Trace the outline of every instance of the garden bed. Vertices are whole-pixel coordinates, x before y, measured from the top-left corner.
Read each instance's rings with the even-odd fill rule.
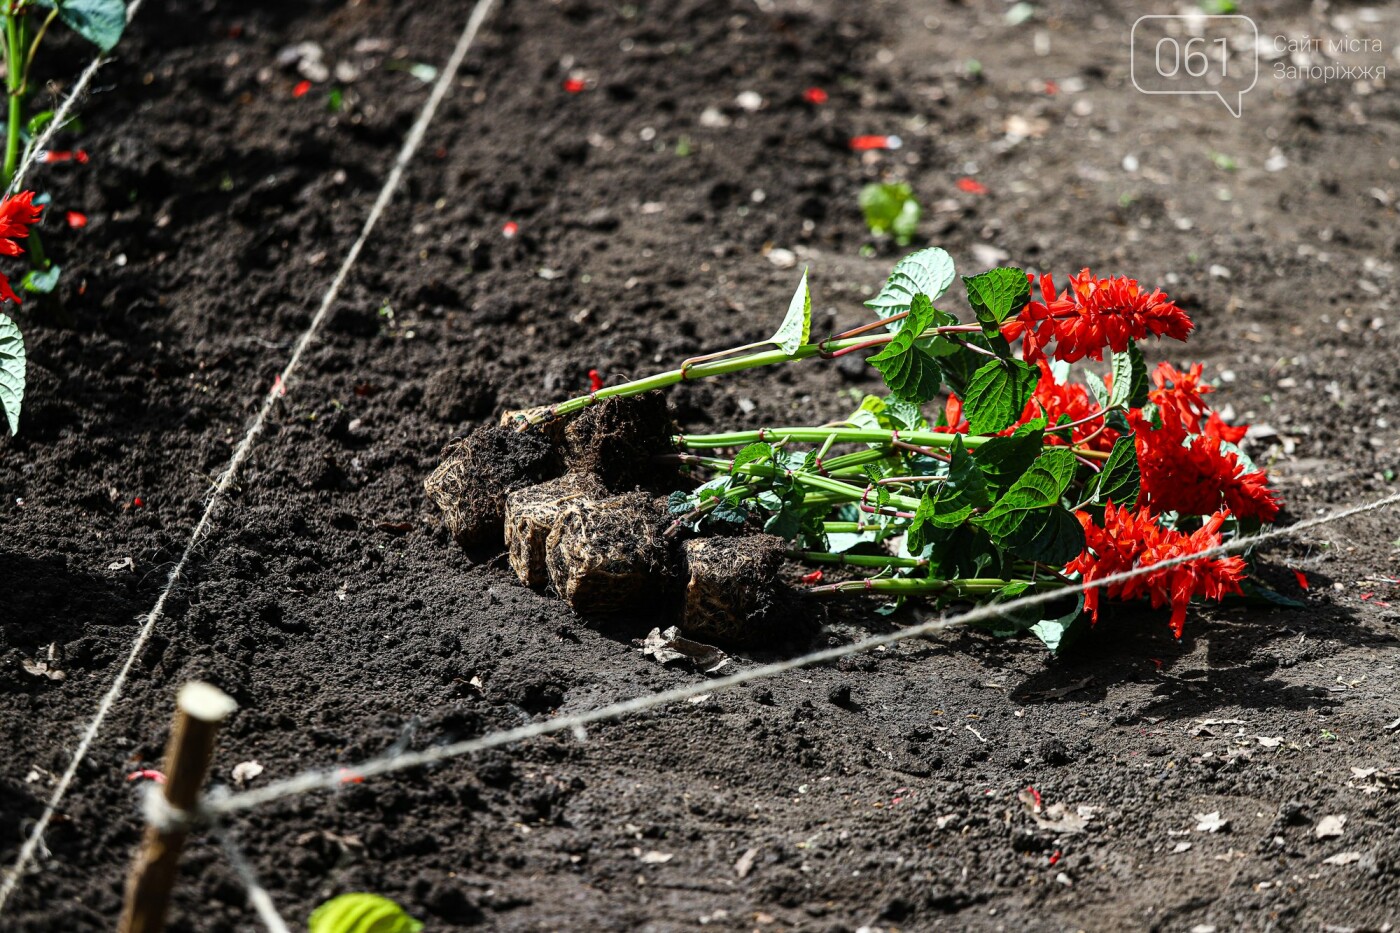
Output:
[[[700,677],[647,658],[632,641],[671,621],[638,611],[587,625],[555,598],[520,587],[504,552],[463,552],[422,490],[445,442],[511,409],[586,392],[591,368],[613,383],[772,333],[798,276],[781,250],[812,270],[816,333],[859,325],[896,252],[863,257],[859,187],[894,166],[928,208],[920,233],[974,270],[990,246],[1035,269],[1124,271],[1167,289],[1199,324],[1188,353],[1226,378],[1216,398],[1265,430],[1250,440],[1296,519],[1389,493],[1396,459],[1397,100],[1393,90],[1261,79],[1237,122],[1206,101],[1138,96],[1125,76],[1128,15],[1064,3],[1017,27],[959,5],[864,5],[716,2],[627,6],[508,3],[493,13],[386,214],[196,553],[3,916],[6,930],[110,929],[140,821],[128,771],[157,765],[175,687],[194,676],[219,684],[241,703],[215,761],[221,782],[245,760],[264,766],[257,783],[407,745],[418,748],[647,693]],[[1396,913],[1398,761],[1394,517],[1380,512],[1350,520],[1267,554],[1267,579],[1308,608],[1195,609],[1179,643],[1159,612],[1119,607],[1077,653],[1051,662],[1038,644],[957,633],[909,644],[558,738],[273,805],[234,824],[255,868],[288,918],[302,919],[329,894],[366,889],[393,897],[436,929],[639,928],[1008,929],[1376,926]],[[192,8],[148,0],[84,111],[90,163],[46,166],[33,184],[55,195],[49,249],[68,258],[56,303],[24,303],[31,383],[20,437],[0,439],[0,579],[8,599],[0,629],[0,860],[8,869],[204,509],[205,499],[320,302],[428,91],[412,64],[444,65],[467,11],[445,1]],[[818,361],[674,389],[674,415],[689,430],[839,418],[879,377],[868,367]],[[175,902],[177,930],[248,929],[245,893],[215,845],[193,844]],[[278,53],[309,40],[345,70],[296,97],[302,75]],[[919,618],[837,611],[816,646]],[[1320,34],[1301,4],[1257,11],[1261,33]],[[56,76],[77,73],[86,50],[71,43],[42,64]],[[895,133],[898,152],[853,153],[852,136]],[[814,645],[798,638],[741,659],[783,657]],[[56,680],[25,670],[51,647]],[[69,208],[91,218],[80,231],[53,222]],[[1317,834],[1332,815],[1348,817],[1339,836]],[[1393,12],[1374,32],[1400,42]]]

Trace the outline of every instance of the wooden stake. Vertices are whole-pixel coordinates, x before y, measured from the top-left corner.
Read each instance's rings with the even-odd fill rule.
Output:
[[[237,707],[236,702],[218,689],[206,683],[190,682],[182,687],[177,698],[177,709],[166,751],[164,768],[166,777],[163,796],[169,818],[162,821],[164,825],[148,824],[141,848],[133,862],[126,887],[124,908],[118,929],[120,933],[162,933],[180,858],[189,830],[178,818],[194,811],[209,770],[215,739],[220,725]]]

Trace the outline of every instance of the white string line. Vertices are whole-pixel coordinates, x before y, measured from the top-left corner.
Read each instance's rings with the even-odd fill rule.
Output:
[[[292,375],[328,313],[350,271],[400,183],[405,169],[419,146],[428,125],[454,79],[494,0],[478,0],[449,60],[403,144],[358,237],[347,254],[306,331],[299,338],[290,359],[267,394],[256,417],[221,476],[181,556],[170,573],[156,603],[139,630],[126,659],[97,708],[94,718],[87,726],[69,764],[59,780],[38,822],[28,837],[0,889],[0,914],[30,861],[107,715],[120,695],[135,665],[196,547],[212,526],[214,511],[227,492],[248,455],[275,402],[289,390]]]
[[[1240,537],[1205,550],[1106,576],[1088,584],[1082,583],[979,607],[958,616],[935,620],[794,658],[582,712],[425,750],[378,757],[356,765],[311,770],[261,788],[205,801],[198,813],[207,820],[256,807],[284,798],[341,786],[349,778],[360,779],[425,765],[531,738],[569,730],[581,732],[584,726],[720,691],[804,667],[834,661],[880,647],[983,620],[1087,590],[1119,583],[1157,570],[1246,549],[1271,540],[1287,538],[1309,529],[1400,503],[1399,492],[1377,501],[1250,536]]]
[[[64,126],[70,113],[84,93],[101,66],[111,60],[100,53],[84,70],[70,92],[61,103],[38,137],[30,141],[6,193],[12,195],[18,191],[28,171],[40,154],[46,150],[48,143]],[[125,9],[127,26],[141,7],[143,0],[132,0]],[[3,906],[3,896],[0,896],[0,906]]]
[[[269,893],[260,883],[250,863],[236,843],[228,827],[216,827],[214,831],[232,867],[247,890],[249,903],[267,928],[272,933],[291,933],[288,925],[278,912]]]

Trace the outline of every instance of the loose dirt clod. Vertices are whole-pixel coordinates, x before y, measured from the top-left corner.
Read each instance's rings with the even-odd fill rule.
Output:
[[[635,396],[603,399],[570,419],[564,431],[564,450],[570,469],[595,473],[612,491],[625,492],[639,486],[657,491],[669,491],[676,488],[668,471],[653,461],[655,455],[675,452],[671,439],[678,431],[670,415],[664,395],[658,390]]]
[[[795,615],[796,594],[777,578],[786,548],[783,539],[772,535],[751,535],[742,537],[715,537],[686,540],[683,547],[683,572],[687,581],[681,631],[693,638],[711,639],[733,644],[774,642],[775,630],[786,628]]]
[[[424,489],[443,511],[446,524],[458,543],[467,546],[498,546],[502,539],[506,497],[509,492],[537,484],[558,475],[562,468],[555,446],[540,432],[531,428],[519,432],[490,425],[479,428],[467,437],[449,443],[442,452],[442,462],[424,482]]]
[[[522,583],[536,589],[543,588],[549,581],[546,559],[547,540],[565,510],[583,500],[592,501],[606,496],[607,492],[600,480],[590,474],[571,473],[545,483],[514,491],[506,497],[504,532],[509,561]]]
[[[674,588],[673,569],[663,531],[667,516],[653,498],[643,493],[631,493],[598,500],[581,499],[567,506],[560,515],[546,542],[546,563],[550,581],[557,593],[582,615],[592,615],[655,607]]]

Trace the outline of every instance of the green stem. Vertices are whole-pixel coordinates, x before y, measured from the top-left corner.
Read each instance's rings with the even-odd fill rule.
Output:
[[[786,439],[799,443],[823,443],[830,438],[836,443],[870,443],[888,445],[897,440],[925,447],[947,448],[952,445],[954,438],[961,437],[965,448],[973,449],[992,439],[988,436],[968,435],[926,431],[897,431],[844,427],[777,427],[754,430],[705,435],[680,435],[673,439],[679,447],[691,449],[709,449],[748,445],[753,443]]]
[[[814,594],[832,594],[844,592],[875,592],[890,595],[916,596],[937,593],[955,592],[963,594],[987,594],[996,593],[1011,583],[1024,581],[973,578],[948,580],[889,577],[885,578],[843,581],[804,590],[804,592]],[[1036,586],[1058,587],[1063,585],[1056,581],[1037,581]]]
[[[875,555],[851,554],[811,551],[791,551],[788,556],[810,563],[872,568],[912,568],[925,567],[929,562],[925,559],[899,557],[888,555]]]
[[[8,111],[5,156],[0,181],[7,192],[14,177],[18,162],[22,114],[22,85],[25,68],[20,15],[16,14],[14,2],[9,2],[5,16],[5,57],[7,73]]]

